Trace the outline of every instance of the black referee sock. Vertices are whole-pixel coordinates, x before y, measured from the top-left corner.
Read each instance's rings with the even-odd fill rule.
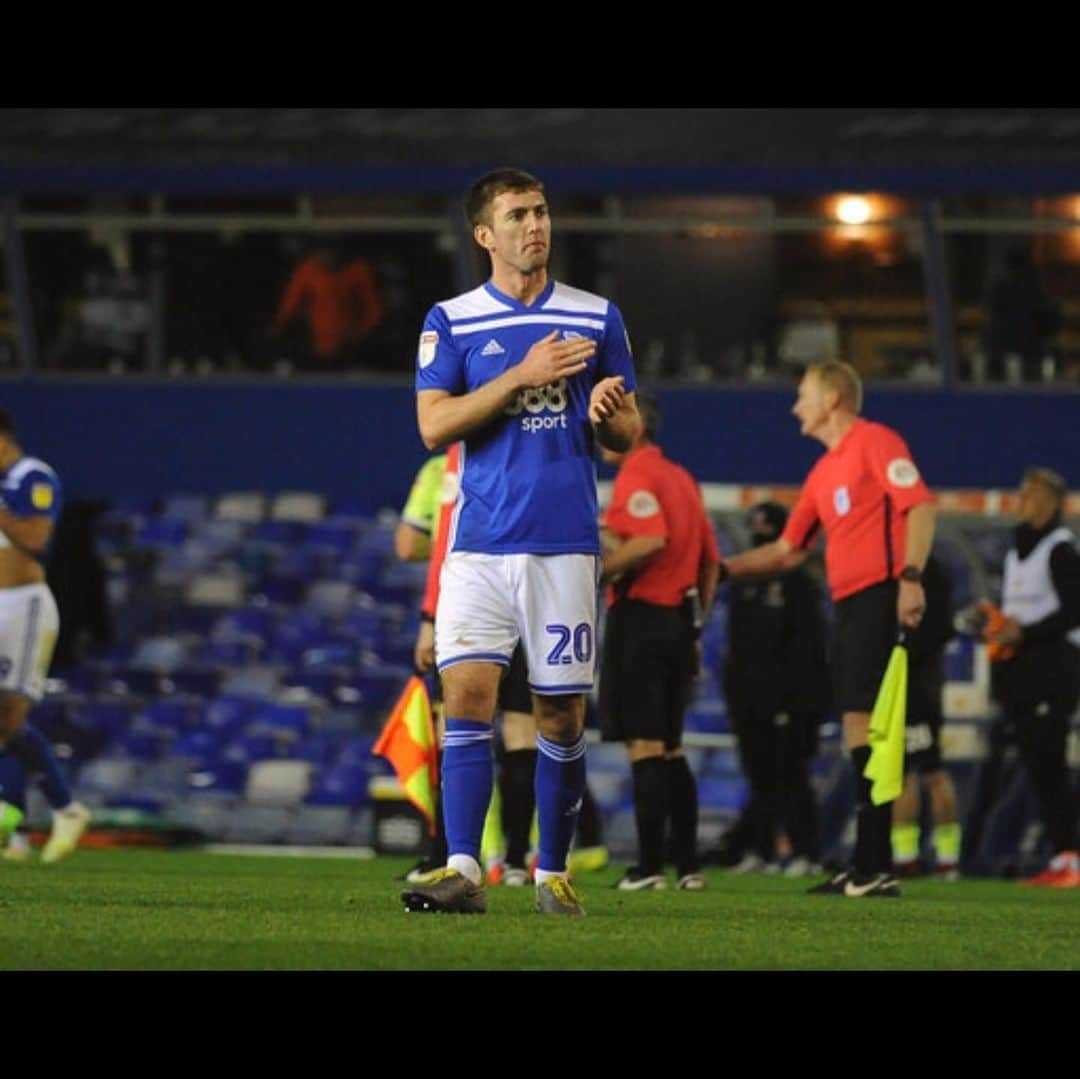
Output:
[[[535,807],[535,776],[538,753],[537,749],[523,749],[505,752],[500,766],[499,787],[502,806],[502,820],[506,843],[506,865],[525,869],[529,846],[529,839]]]
[[[678,876],[681,877],[698,871],[700,867],[697,854],[698,803],[696,780],[684,755],[667,758],[669,810],[672,850]]]
[[[602,824],[598,807],[590,789],[586,786],[582,799],[582,805],[578,819],[575,845],[579,848],[603,846]]]
[[[879,856],[879,842],[875,827],[875,814],[871,799],[872,781],[862,775],[870,757],[870,747],[862,746],[850,751],[855,777],[856,836],[852,865],[858,876],[869,876],[879,871],[876,867]]]
[[[435,835],[430,837],[428,859],[433,866],[440,867],[446,864],[448,857],[448,846],[447,842],[440,784],[434,793],[435,817]],[[441,778],[442,772],[442,753],[440,749],[437,756],[437,766]]]
[[[666,760],[662,757],[650,757],[634,763],[632,767],[635,813],[639,850],[639,870],[645,875],[655,875],[663,872],[663,850],[668,811],[668,772]]]

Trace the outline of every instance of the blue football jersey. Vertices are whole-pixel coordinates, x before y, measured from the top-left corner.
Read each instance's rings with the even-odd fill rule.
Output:
[[[10,512],[19,517],[44,516],[55,519],[59,516],[62,505],[62,490],[59,478],[51,467],[39,459],[24,455],[14,463],[0,479],[0,498],[3,504]],[[11,546],[10,540],[0,531],[0,546]],[[44,557],[44,552],[33,556],[40,559]]]
[[[523,391],[496,419],[466,436],[462,450],[460,490],[448,549],[492,553],[599,553],[594,436],[587,410],[592,387],[605,377],[622,375],[626,391],[636,390],[631,350],[621,314],[615,305],[599,296],[552,281],[530,306],[501,293],[491,283],[434,306],[425,318],[417,360],[416,390],[444,390],[458,396],[474,391],[523,360],[531,346],[557,329],[564,338],[591,337],[599,343],[584,372],[539,388]]]

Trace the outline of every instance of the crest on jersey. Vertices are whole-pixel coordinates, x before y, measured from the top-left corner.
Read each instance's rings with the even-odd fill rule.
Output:
[[[438,333],[434,331],[425,331],[420,336],[419,344],[418,361],[420,367],[425,368],[431,364],[434,360],[439,339]]]
[[[843,516],[850,512],[851,506],[851,501],[849,491],[846,486],[840,486],[834,492],[833,498],[834,508],[836,512],[839,516]]]
[[[54,496],[52,487],[48,484],[44,483],[34,483],[31,488],[31,502],[34,507],[39,510],[47,510],[51,508],[53,504]]]
[[[911,460],[904,458],[896,458],[889,462],[886,471],[888,480],[893,486],[901,488],[911,488],[919,481],[919,473],[917,468]]]
[[[563,330],[562,336],[563,340],[573,340],[584,339],[584,335],[574,330]]]
[[[652,517],[658,513],[660,509],[659,503],[656,497],[652,492],[645,490],[640,490],[633,493],[627,501],[627,510],[631,517],[640,519]]]

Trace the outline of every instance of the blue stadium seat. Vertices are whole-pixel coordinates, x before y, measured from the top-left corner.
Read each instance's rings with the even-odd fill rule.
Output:
[[[74,708],[72,717],[89,726],[102,731],[111,740],[127,731],[134,717],[135,707],[133,703],[127,702],[91,700]]]
[[[220,757],[224,739],[219,734],[206,730],[193,730],[179,735],[170,747],[170,754],[175,759],[188,761],[194,764],[213,760]]]
[[[273,609],[265,606],[250,606],[231,611],[223,615],[213,627],[211,635],[215,640],[225,642],[240,642],[263,648],[269,643],[275,632],[277,616]]]
[[[175,735],[192,727],[196,719],[191,701],[183,698],[166,698],[147,703],[138,714],[136,722],[140,727],[160,729]]]
[[[205,698],[213,697],[218,693],[223,677],[221,671],[214,667],[193,664],[184,666],[171,671],[163,682],[163,690],[177,693]]]
[[[343,637],[375,647],[383,639],[385,618],[377,607],[354,607],[341,621],[336,628],[336,632]]]
[[[357,807],[365,804],[369,801],[368,788],[369,773],[363,766],[352,764],[338,764],[317,774],[305,802],[309,805],[331,805]]]
[[[702,809],[723,810],[738,812],[744,807],[748,797],[748,787],[743,779],[699,779],[698,784],[699,805]]]
[[[343,668],[351,668],[357,665],[361,658],[360,649],[355,642],[330,639],[322,639],[318,643],[303,650],[300,656],[300,666],[307,671],[337,670]]]
[[[284,735],[294,739],[306,734],[310,726],[309,710],[304,706],[265,702],[259,705],[248,721],[244,731],[250,734],[265,734],[275,737]]]
[[[300,688],[305,689],[329,702],[334,700],[335,692],[346,676],[347,671],[339,668],[311,669],[300,667],[290,671],[282,677],[282,686],[287,689],[292,688]]]
[[[257,702],[248,698],[234,697],[224,695],[206,703],[201,710],[199,718],[198,729],[204,730],[216,735],[223,742],[228,741],[240,733],[257,706]]]
[[[945,655],[945,677],[948,682],[972,682],[974,678],[974,668],[975,642],[969,638],[954,638],[946,644]]]
[[[288,755],[289,759],[306,761],[314,765],[318,768],[322,768],[332,763],[340,752],[342,740],[332,735],[324,734],[308,735],[299,739],[289,748]]]
[[[343,690],[351,690],[358,694],[357,702],[370,712],[377,712],[391,706],[399,696],[412,672],[410,668],[398,667],[385,667],[383,668],[368,668],[357,670],[343,682],[338,691],[339,700],[345,699],[341,696]]]
[[[684,730],[688,732],[703,733],[730,733],[730,726],[726,711],[726,706],[722,698],[699,701],[691,705],[685,716]]]
[[[346,520],[352,522],[360,521],[366,523],[371,523],[377,515],[381,508],[376,499],[366,495],[356,494],[332,499],[328,508],[328,520]]]
[[[154,636],[141,639],[136,645],[129,664],[135,668],[159,671],[170,671],[187,660],[188,646],[186,642],[174,636]]]
[[[247,763],[242,761],[221,759],[214,761],[206,762],[188,772],[188,797],[236,800],[242,795],[246,781]]]
[[[274,759],[278,756],[276,738],[267,734],[255,734],[241,733],[232,739],[226,746],[221,756],[224,761],[243,764],[246,768],[256,761]]]
[[[301,545],[318,553],[329,553],[339,557],[352,550],[356,544],[361,533],[356,524],[348,521],[324,521],[310,527]]]
[[[195,658],[199,663],[214,665],[221,667],[243,667],[256,658],[256,646],[249,641],[234,639],[204,641]]]
[[[189,524],[200,523],[209,519],[210,509],[210,499],[204,495],[192,495],[176,494],[164,497],[161,512],[162,518],[179,520]]]
[[[118,746],[130,759],[142,762],[149,762],[158,760],[168,739],[162,731],[147,729],[133,729],[124,733],[118,740]]]
[[[249,542],[253,541],[286,547],[300,544],[306,536],[307,526],[301,522],[285,520],[276,520],[270,519],[255,524],[247,538]]]
[[[179,547],[187,539],[187,524],[182,520],[161,518],[147,520],[138,530],[135,537],[136,544],[143,546]]]

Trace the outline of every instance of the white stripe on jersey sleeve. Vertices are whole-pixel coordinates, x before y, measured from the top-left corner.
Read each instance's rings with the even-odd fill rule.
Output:
[[[589,328],[603,331],[606,323],[603,319],[594,319],[564,315],[556,313],[533,315],[512,315],[493,319],[478,323],[471,323],[451,326],[451,334],[456,336],[508,327],[535,324]]]
[[[499,301],[482,286],[469,292],[438,304],[450,322],[458,320],[496,314],[511,311],[511,307]]]
[[[603,297],[556,282],[552,294],[544,304],[542,309],[554,309],[598,315],[602,317],[606,317],[609,306],[609,301]]]
[[[35,471],[44,473],[55,481],[59,481],[57,475],[51,467],[40,459],[24,456],[15,463],[7,474],[7,479],[15,484],[19,484],[28,472]]]

